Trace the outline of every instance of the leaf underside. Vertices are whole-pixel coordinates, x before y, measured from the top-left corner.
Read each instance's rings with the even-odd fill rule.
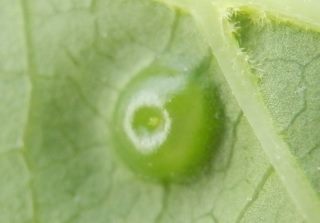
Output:
[[[197,9],[184,5],[180,6],[146,0],[90,0],[54,0],[48,1],[0,0],[0,121],[1,125],[0,138],[0,223],[47,223],[130,222],[218,223],[253,222],[316,222],[320,186],[320,133],[318,129],[320,121],[320,76],[318,72],[320,65],[320,34],[314,25],[296,19],[294,14],[287,17],[270,12],[262,13],[259,8],[234,7],[224,9],[227,16],[223,17],[223,23],[232,30],[213,30],[212,32],[223,32],[230,44],[237,47],[239,59],[249,70],[238,70],[244,80],[253,84],[252,92],[260,101],[258,106],[269,116],[273,132],[286,146],[288,157],[279,156],[284,162],[275,164],[270,157],[252,120],[254,112],[239,100],[242,92],[235,91],[226,74],[223,60],[218,52],[229,49],[215,50],[203,31],[198,15]],[[225,120],[222,142],[213,155],[211,162],[204,172],[190,183],[163,185],[142,179],[134,174],[119,160],[113,148],[110,122],[114,104],[126,85],[136,74],[154,64],[171,68],[181,73],[193,69],[208,59],[209,54],[211,62],[206,74],[218,90],[220,99],[224,106]],[[294,182],[295,173],[302,175],[303,179],[310,188],[293,187],[289,182]],[[287,160],[294,160],[295,166],[285,166]],[[239,61],[225,61],[231,68]],[[285,178],[285,170],[295,170]],[[311,211],[305,211],[301,206],[312,207]],[[313,194],[314,198],[300,199]],[[271,157],[277,158],[276,152]]]

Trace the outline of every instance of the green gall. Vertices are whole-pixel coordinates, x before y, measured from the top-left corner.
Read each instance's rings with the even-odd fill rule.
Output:
[[[115,109],[113,122],[115,146],[118,153],[128,166],[140,175],[162,181],[180,180],[195,174],[210,158],[219,141],[221,124],[220,110],[221,106],[215,92],[213,85],[204,77],[205,73],[178,74],[170,70],[158,68],[148,70],[140,74],[129,83],[120,97]]]

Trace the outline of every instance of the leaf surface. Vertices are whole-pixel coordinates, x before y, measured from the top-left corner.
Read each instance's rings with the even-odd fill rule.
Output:
[[[84,0],[18,1],[0,0],[0,27],[2,31],[0,50],[0,175],[1,182],[0,199],[0,223],[61,223],[116,222],[138,222],[213,223],[258,222],[317,222],[320,211],[319,191],[320,187],[319,156],[319,87],[320,78],[318,74],[320,47],[320,36],[317,27],[319,3],[314,1],[304,4],[294,1],[287,8],[282,7],[285,1],[258,1],[253,5],[244,1],[173,1],[157,2],[146,0],[120,0],[114,1]],[[170,68],[184,76],[204,63],[208,64],[204,72],[217,89],[224,110],[224,130],[220,145],[216,149],[206,170],[186,184],[161,184],[145,180],[131,172],[117,156],[113,143],[111,119],[115,104],[128,82],[140,72],[154,65]]]

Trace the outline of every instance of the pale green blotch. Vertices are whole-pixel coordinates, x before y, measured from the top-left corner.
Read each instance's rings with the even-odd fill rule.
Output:
[[[112,125],[114,131],[115,147],[116,151],[128,166],[139,175],[149,178],[164,181],[180,181],[196,174],[210,159],[214,150],[218,145],[222,129],[221,105],[215,92],[215,89],[203,72],[197,71],[191,73],[181,74],[169,69],[161,68],[150,68],[140,74],[129,83],[119,97],[114,114]]]

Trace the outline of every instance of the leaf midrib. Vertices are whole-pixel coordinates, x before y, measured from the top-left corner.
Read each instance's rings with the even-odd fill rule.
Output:
[[[31,35],[30,28],[30,16],[28,8],[28,2],[25,0],[19,0],[20,2],[21,11],[22,15],[21,16],[23,27],[24,42],[25,46],[26,74],[27,78],[29,87],[30,85],[29,97],[29,101],[26,115],[25,116],[26,122],[24,126],[23,134],[23,138],[24,146],[20,151],[21,157],[23,158],[26,167],[29,174],[29,192],[31,201],[32,209],[31,207],[32,213],[32,222],[39,222],[37,218],[36,212],[37,208],[35,201],[35,194],[33,184],[32,170],[30,161],[26,158],[27,149],[25,146],[27,127],[28,129],[31,114],[32,92],[33,91],[32,87],[32,80],[36,70],[35,66],[34,59]]]

